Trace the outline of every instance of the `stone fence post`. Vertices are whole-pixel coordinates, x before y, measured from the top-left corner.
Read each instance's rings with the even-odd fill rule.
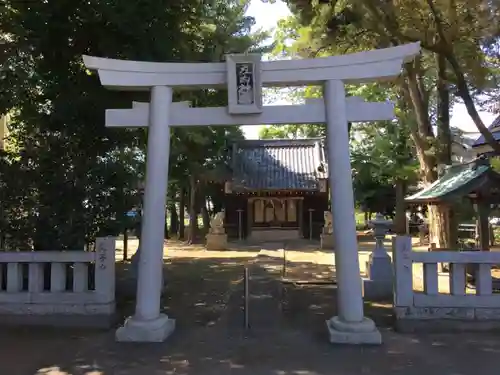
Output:
[[[100,295],[100,302],[105,303],[115,303],[115,261],[116,239],[115,237],[101,237],[96,239],[96,256],[95,279],[95,292]]]

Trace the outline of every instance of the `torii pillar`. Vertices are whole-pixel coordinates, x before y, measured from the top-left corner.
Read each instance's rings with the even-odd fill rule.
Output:
[[[149,107],[149,120],[146,165],[146,179],[143,206],[143,219],[141,225],[141,253],[139,258],[136,303],[135,314],[127,319],[122,327],[116,331],[116,341],[149,342],[162,342],[175,330],[175,320],[169,318],[166,314],[160,313],[161,309],[160,305],[163,283],[163,257],[165,222],[166,214],[165,210],[168,182],[169,157],[170,153],[170,138],[169,115],[172,102],[172,88],[165,86],[154,86],[151,90],[151,99]]]
[[[348,126],[344,83],[339,80],[331,80],[324,83],[324,94],[327,125],[328,165],[332,212],[332,220],[334,236],[335,260],[337,282],[338,304],[338,315],[326,321],[331,343],[366,344],[380,344],[382,340],[381,335],[372,320],[364,316],[362,282],[360,277],[358,248],[356,228],[354,200],[350,159]]]

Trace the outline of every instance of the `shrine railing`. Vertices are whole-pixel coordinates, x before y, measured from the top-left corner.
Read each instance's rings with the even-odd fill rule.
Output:
[[[500,321],[500,293],[496,293],[493,285],[492,266],[500,263],[500,253],[485,251],[439,251],[435,252],[417,251],[412,250],[411,238],[406,236],[393,237],[394,289],[394,306],[397,319],[414,319],[418,320],[443,319],[487,321],[494,320]],[[449,263],[449,273],[438,273],[438,267],[439,263]]]
[[[115,311],[115,237],[110,237],[96,239],[96,252],[81,251],[40,251],[0,252],[0,320],[5,322],[43,324],[47,323],[42,318],[50,318],[50,325],[106,325]],[[90,318],[84,323],[85,317]],[[105,318],[99,321],[99,317]]]

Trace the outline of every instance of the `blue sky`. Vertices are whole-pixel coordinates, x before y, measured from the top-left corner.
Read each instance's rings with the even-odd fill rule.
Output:
[[[274,4],[264,3],[260,0],[252,0],[247,12],[248,16],[253,16],[256,20],[255,28],[262,28],[270,30],[275,28],[279,20],[291,14],[284,2],[277,0]],[[464,105],[455,105],[452,112],[451,124],[467,132],[476,132],[477,129],[467,113]],[[258,133],[261,126],[242,126],[243,130],[247,138],[254,139],[258,138]],[[487,126],[490,124],[497,115],[485,112],[480,112],[481,117]],[[272,104],[284,104],[282,100]]]

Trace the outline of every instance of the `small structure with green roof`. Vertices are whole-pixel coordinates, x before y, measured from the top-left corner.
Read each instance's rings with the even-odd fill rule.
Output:
[[[480,244],[482,249],[489,249],[489,229],[488,216],[490,205],[500,203],[500,174],[494,171],[487,158],[482,157],[467,163],[447,166],[442,176],[433,183],[417,193],[405,198],[406,202],[412,204],[429,204],[433,205],[444,204],[448,204],[461,198],[467,197],[476,205],[479,219]]]
[[[483,158],[479,158],[468,163],[448,166],[442,176],[432,184],[417,193],[406,198],[405,201],[409,203],[420,203],[427,204],[438,203],[444,201],[451,201],[466,196],[474,200],[479,196],[493,198],[498,200],[499,196],[500,180],[500,174],[494,171],[491,166],[488,159]]]

